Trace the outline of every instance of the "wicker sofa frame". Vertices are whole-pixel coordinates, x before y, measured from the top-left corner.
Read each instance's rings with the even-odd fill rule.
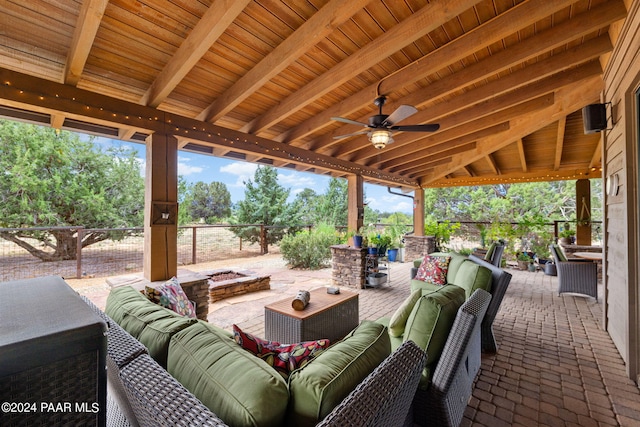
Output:
[[[107,345],[108,385],[107,390],[107,427],[147,426],[152,427],[196,426],[223,427],[228,425],[205,406],[151,357],[144,346],[86,298],[81,297],[108,324]],[[398,426],[412,425],[411,406],[426,359],[426,354],[412,342],[406,342],[390,355],[351,392],[319,425],[324,427],[343,426]]]

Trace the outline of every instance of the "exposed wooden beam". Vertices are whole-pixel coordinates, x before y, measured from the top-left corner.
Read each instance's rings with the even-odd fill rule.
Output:
[[[447,77],[444,82],[451,82],[451,86],[440,89],[435,88],[431,96],[427,97],[421,94],[419,98],[398,100],[413,105],[417,105],[427,99],[442,96],[456,90],[462,85],[471,84],[514,65],[536,57],[543,51],[549,51],[561,46],[569,41],[584,36],[627,16],[623,1],[617,0],[596,7],[573,18],[505,49],[476,64],[470,65],[461,71]],[[277,138],[277,139],[305,147],[305,142],[297,140],[331,124],[330,117],[335,116],[346,116],[370,104],[377,94],[378,84],[373,84],[316,115]],[[394,74],[394,78],[399,82],[397,87],[391,86],[389,80],[384,82],[385,90],[389,92],[425,77],[450,63],[448,57],[451,43],[420,60],[421,67],[406,68]],[[511,16],[508,11],[489,22],[496,22],[498,27],[490,27],[488,31],[503,34],[502,29],[511,23]],[[472,36],[464,51],[458,50],[466,56],[475,53],[479,47],[478,40],[485,40]],[[348,126],[336,131],[335,134],[345,134],[350,133]],[[442,50],[437,59],[430,56]],[[536,6],[540,2],[528,2],[529,6]],[[510,33],[506,31],[505,36],[512,34],[515,30]],[[317,149],[317,145],[307,148]],[[433,84],[427,87],[433,88]]]
[[[81,77],[88,57],[107,5],[109,0],[83,0],[66,61],[63,76],[63,83],[76,86]]]
[[[471,177],[467,176],[461,177],[455,177],[448,175],[425,186],[425,188],[434,188],[459,186],[492,185],[507,183],[517,183],[568,180],[574,180],[588,178],[602,178],[600,170],[595,171],[587,169],[568,169],[542,174],[537,171],[532,171],[525,173],[514,172],[506,173],[498,177]]]
[[[521,119],[512,121],[510,130],[491,136],[479,141],[476,149],[463,155],[454,156],[450,166],[437,167],[430,173],[420,178],[421,185],[425,186],[450,173],[458,168],[473,162],[511,143],[514,139],[521,138],[533,132],[543,126],[547,125],[572,112],[577,110],[583,106],[597,101],[603,88],[603,83],[600,76],[596,76],[584,81],[580,81],[557,90],[556,101],[553,105],[523,116]]]
[[[65,116],[64,114],[51,114],[50,121],[51,127],[57,130],[60,130],[64,124]]]
[[[598,143],[595,150],[594,151],[592,158],[589,165],[590,168],[600,167],[602,162],[602,136],[598,141]]]
[[[209,49],[212,45],[243,10],[251,0],[214,0],[209,8],[163,69],[157,76],[142,98],[141,103],[152,107],[156,107],[161,104]]]
[[[195,141],[205,145],[226,147],[235,151],[254,154],[273,159],[281,159],[291,163],[312,164],[315,168],[340,173],[353,173],[360,174],[371,182],[395,185],[414,188],[418,186],[416,181],[402,176],[344,160],[334,158],[264,138],[220,127],[210,123],[162,111],[149,107],[84,90],[5,69],[0,68],[0,103],[17,108],[46,112],[50,114],[65,114],[69,117],[115,127],[125,126],[148,132],[157,132]]]
[[[556,147],[554,159],[554,163],[553,170],[559,170],[561,165],[562,155],[564,144],[564,140],[566,124],[566,115],[565,117],[561,117],[558,121],[557,133],[556,138]]]
[[[385,165],[397,165],[399,162],[392,162],[393,159],[397,159],[401,162],[411,161],[413,157],[422,157],[420,152],[426,148],[462,137],[468,134],[477,132],[483,129],[499,125],[512,119],[552,104],[554,101],[553,93],[548,93],[543,95],[518,103],[507,108],[500,108],[497,112],[487,116],[481,117],[475,117],[471,115],[474,120],[470,122],[465,122],[458,126],[453,125],[446,128],[448,130],[429,136],[424,136],[420,139],[416,139],[413,144],[407,144],[398,148],[394,148],[393,153],[381,153],[381,158]],[[368,163],[370,166],[379,163],[379,159]]]
[[[381,59],[389,56],[411,43],[421,38],[466,10],[474,6],[480,0],[438,0],[427,4],[400,23],[391,28],[376,39],[342,61],[323,74],[301,88],[261,116],[253,120],[240,130],[244,132],[254,134],[269,127],[295,112],[364,71],[378,63]]]
[[[486,161],[492,171],[495,175],[500,175],[501,173],[500,169],[499,169],[495,160],[492,154],[488,154],[485,158]]]
[[[215,122],[234,108],[302,55],[309,47],[317,43],[346,21],[357,12],[368,4],[372,0],[353,0],[346,2],[342,0],[331,0],[303,24],[289,37],[281,43],[228,89],[213,103],[196,117],[201,120]]]
[[[440,117],[451,114],[472,105],[546,78],[556,75],[570,75],[577,65],[590,61],[589,70],[593,72],[596,68],[601,73],[601,66],[597,60],[602,54],[611,51],[612,46],[607,35],[599,37],[579,45],[569,50],[526,66],[504,76],[499,79],[495,79],[481,86],[467,90],[463,96],[456,96],[429,106],[411,117],[412,123],[424,123],[437,122]],[[433,99],[450,93],[453,89],[460,90],[464,85],[475,82],[475,76],[486,77],[482,72],[487,72],[485,61],[496,64],[496,60],[501,58],[499,53],[479,63],[468,67],[409,95],[401,101],[414,105],[418,99]],[[313,144],[294,144],[312,149],[322,150],[327,153],[336,143],[332,136],[343,134],[347,134],[358,129],[353,126],[345,125],[327,135],[315,140]],[[514,55],[505,55],[501,67],[489,67],[490,70],[516,65],[513,61]],[[531,44],[527,51],[535,52],[535,44]],[[479,68],[476,73],[472,72]]]
[[[524,145],[523,140],[524,139],[520,138],[516,141],[521,167],[523,172],[528,172],[528,166],[524,149]]]
[[[469,177],[475,177],[475,173],[472,168],[468,165],[461,168],[461,170],[465,172]]]
[[[475,140],[461,142],[458,146],[458,141],[456,141],[456,146],[451,146],[454,144],[442,144],[428,148],[421,152],[421,158],[413,159],[404,163],[398,167],[385,168],[385,170],[396,172],[411,173],[426,165],[430,165],[432,161],[445,157],[450,157],[455,154],[459,154],[475,148]],[[492,132],[497,131],[495,126]]]
[[[119,128],[118,133],[118,138],[122,140],[130,140],[136,132],[136,130],[131,128]]]

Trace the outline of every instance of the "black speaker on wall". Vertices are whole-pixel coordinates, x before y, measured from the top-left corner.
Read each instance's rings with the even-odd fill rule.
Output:
[[[584,133],[587,134],[595,133],[607,129],[607,117],[606,104],[591,104],[583,107],[582,112],[584,129]]]

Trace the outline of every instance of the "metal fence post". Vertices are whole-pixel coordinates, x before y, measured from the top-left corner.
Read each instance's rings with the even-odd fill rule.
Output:
[[[76,245],[77,245],[76,251],[77,267],[76,278],[81,280],[82,276],[82,241],[84,232],[84,228],[77,228],[77,241]]]
[[[194,226],[192,229],[192,264],[196,264],[197,262],[197,239],[196,235],[197,235],[196,227]]]

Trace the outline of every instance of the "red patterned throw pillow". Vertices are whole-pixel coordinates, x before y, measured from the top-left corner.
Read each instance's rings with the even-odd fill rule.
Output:
[[[278,342],[265,340],[243,331],[234,323],[233,328],[234,339],[241,347],[259,357],[281,374],[286,380],[292,371],[305,365],[324,350],[329,347],[330,343],[327,339],[290,344],[281,344]]]
[[[432,283],[436,285],[444,286],[447,282],[446,276],[451,258],[450,256],[434,256],[426,255],[423,260],[419,268],[415,278],[422,281]]]
[[[172,278],[157,288],[157,291],[160,295],[159,304],[172,310],[181,315],[192,318],[196,317],[195,309],[184,292],[176,277]]]

